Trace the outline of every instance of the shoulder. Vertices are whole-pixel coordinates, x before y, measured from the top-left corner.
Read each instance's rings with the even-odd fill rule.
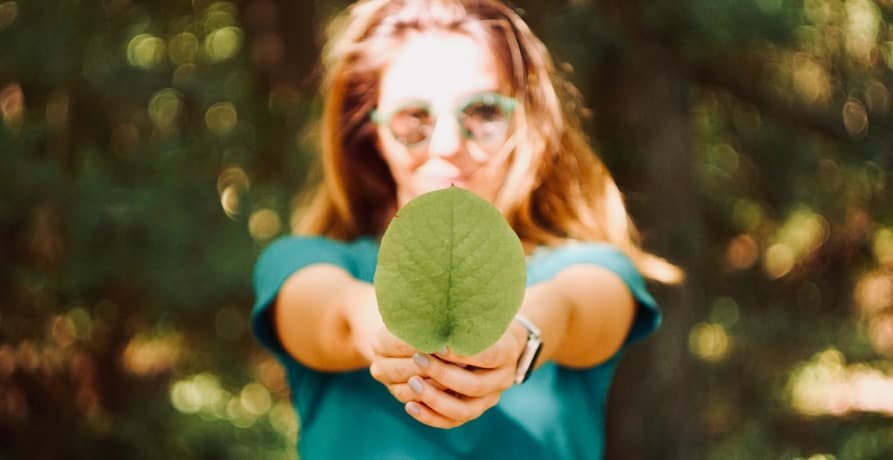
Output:
[[[599,266],[615,273],[628,284],[644,283],[641,275],[630,257],[617,247],[609,243],[595,242],[570,242],[559,246],[547,247],[540,247],[532,254],[529,262],[530,266],[543,274],[545,278],[551,278],[570,266],[582,264]]]
[[[302,235],[279,238],[262,251],[255,266],[254,275],[255,286],[270,283],[277,284],[286,276],[306,266],[314,264],[331,264],[344,269],[355,276],[364,275],[369,269],[370,262],[374,266],[378,248],[377,242],[372,238],[364,237],[351,241],[341,241],[322,236],[306,236]]]
[[[309,251],[333,253],[344,252],[347,243],[323,236],[307,235],[294,235],[279,238],[266,247],[261,254],[259,261],[264,261],[283,253],[305,252]]]

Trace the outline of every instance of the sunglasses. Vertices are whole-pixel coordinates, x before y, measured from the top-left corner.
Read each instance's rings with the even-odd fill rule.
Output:
[[[463,137],[480,147],[489,150],[499,148],[506,140],[511,122],[511,115],[517,104],[517,100],[494,92],[488,92],[474,95],[458,104],[452,111]],[[434,112],[430,104],[424,101],[412,100],[385,114],[374,109],[370,114],[372,121],[387,128],[395,139],[408,148],[415,149],[423,147],[430,139],[439,115]]]

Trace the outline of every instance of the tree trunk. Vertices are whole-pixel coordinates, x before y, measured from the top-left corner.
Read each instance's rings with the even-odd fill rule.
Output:
[[[603,62],[592,77],[590,91],[595,102],[597,141],[607,149],[603,154],[610,166],[612,156],[629,171],[618,176],[619,185],[627,194],[628,203],[642,231],[645,247],[681,266],[686,271],[687,282],[679,287],[650,286],[664,312],[664,321],[657,334],[644,343],[633,347],[620,365],[610,397],[607,424],[607,459],[696,459],[706,457],[706,447],[698,403],[706,388],[706,381],[688,351],[688,331],[706,314],[702,290],[704,251],[699,199],[693,179],[694,164],[690,115],[689,86],[673,62],[653,43],[635,43],[636,54],[620,50]],[[648,34],[637,33],[638,15],[633,5],[616,5],[614,22],[629,44]],[[623,137],[623,133],[639,133],[633,137]]]

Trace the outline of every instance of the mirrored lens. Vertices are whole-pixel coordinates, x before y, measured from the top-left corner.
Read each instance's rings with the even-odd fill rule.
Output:
[[[395,138],[400,142],[408,146],[416,145],[426,141],[433,129],[434,122],[434,118],[429,109],[423,106],[409,106],[401,109],[393,114],[390,120],[390,128]]]

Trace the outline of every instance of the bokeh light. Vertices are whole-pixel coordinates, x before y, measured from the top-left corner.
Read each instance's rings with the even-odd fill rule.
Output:
[[[863,314],[869,314],[878,312],[889,307],[893,306],[893,275],[883,272],[870,272],[860,277],[854,289],[854,300],[856,305]]]
[[[215,62],[221,62],[232,58],[239,52],[242,46],[243,36],[241,29],[232,26],[228,26],[213,31],[205,38],[204,47],[205,51],[210,59]]]
[[[245,410],[255,416],[261,416],[266,414],[272,406],[272,400],[269,391],[262,385],[258,383],[249,383],[244,387],[240,393],[240,401]]]
[[[868,0],[847,0],[845,4],[847,21],[846,47],[851,56],[857,60],[867,64],[870,60],[870,54],[879,33],[882,19],[882,15],[876,4]]]
[[[70,318],[64,315],[59,315],[52,318],[50,322],[50,335],[56,344],[61,347],[64,348],[71,346],[76,340],[75,327]]]
[[[173,384],[170,393],[170,398],[173,405],[178,411],[185,413],[196,413],[201,407],[201,395],[197,388],[191,382],[185,381],[180,381]]]
[[[194,63],[186,63],[181,65],[180,65],[174,70],[171,81],[174,86],[184,86],[188,84],[191,79],[195,76],[198,68]]]
[[[208,32],[237,24],[237,17],[238,9],[233,2],[219,1],[210,4],[206,7],[202,24],[205,30]]]
[[[802,53],[798,53],[794,55],[792,66],[793,72],[792,76],[794,87],[803,100],[811,104],[826,104],[831,96],[832,87],[830,77],[824,67],[812,56]]]
[[[757,241],[751,235],[743,234],[734,238],[728,243],[726,251],[726,264],[735,270],[745,270],[751,268],[756,262],[759,257],[759,249]]]
[[[217,376],[209,373],[202,373],[174,382],[170,388],[170,400],[175,409],[183,413],[192,414],[201,412],[205,415],[219,418],[224,415],[223,407],[231,399],[231,394],[222,388]]]
[[[166,45],[164,40],[151,34],[143,33],[133,37],[128,44],[127,49],[127,57],[128,61],[132,66],[147,70],[155,67],[163,61],[166,53]]]
[[[815,252],[827,241],[830,235],[830,225],[824,217],[808,208],[802,207],[793,211],[785,222],[777,229],[773,238],[775,242],[766,249],[763,258],[763,268],[770,278],[777,279],[785,276],[792,271],[795,265]]]
[[[821,352],[792,372],[788,385],[792,406],[800,413],[810,416],[830,415],[843,416],[853,412],[866,412],[884,414],[893,417],[893,377],[880,369],[864,364],[848,365],[842,353],[834,347]]]
[[[242,195],[250,188],[250,180],[246,172],[241,167],[230,167],[222,171],[217,180],[217,189],[220,196],[220,200],[221,206],[227,216],[232,219],[236,217],[240,212]]]
[[[278,235],[282,228],[282,222],[281,218],[277,212],[271,209],[265,208],[253,212],[249,220],[249,232],[253,239],[258,242],[266,242]]]
[[[795,256],[794,252],[788,245],[781,243],[776,243],[769,247],[766,251],[763,258],[763,267],[767,274],[773,279],[778,279],[788,274],[794,266],[795,260]]]
[[[143,376],[154,375],[171,370],[183,357],[183,339],[181,334],[173,331],[165,331],[161,332],[140,334],[131,339],[122,353],[122,360],[125,368],[132,374]]]
[[[180,66],[181,65],[193,63],[199,50],[200,44],[198,38],[193,34],[189,32],[182,32],[171,38],[168,45],[168,50],[169,58],[173,64]]]
[[[725,328],[731,328],[740,320],[740,311],[738,303],[733,298],[727,297],[719,297],[712,302],[710,313],[710,321],[717,324],[721,325]]]
[[[869,125],[869,121],[865,107],[860,100],[850,99],[843,105],[842,112],[843,123],[848,133],[854,137],[858,137],[866,133]]]
[[[270,422],[274,429],[283,435],[292,439],[296,438],[299,429],[297,415],[292,405],[286,402],[278,402],[271,408],[269,415]]]
[[[18,6],[17,2],[13,1],[8,1],[0,3],[0,30],[6,29],[15,22],[18,14]]]
[[[170,88],[166,88],[157,92],[151,99],[148,106],[148,113],[149,117],[158,129],[162,132],[168,132],[175,124],[182,109],[183,104],[181,94],[176,90]]]
[[[889,228],[882,228],[874,233],[872,248],[876,259],[879,264],[893,269],[893,229]]]
[[[22,88],[19,84],[15,83],[5,86],[0,92],[0,114],[5,125],[15,132],[19,130],[24,122],[25,98]]]
[[[223,136],[231,132],[238,122],[238,115],[235,106],[230,102],[220,102],[214,104],[208,108],[205,114],[205,122],[207,127],[212,133]]]
[[[268,357],[259,361],[256,367],[256,372],[258,380],[266,387],[276,394],[282,396],[287,396],[288,392],[285,370],[279,362],[273,358]]]
[[[699,358],[707,362],[715,363],[723,360],[727,357],[731,349],[732,341],[726,330],[722,325],[713,323],[703,322],[694,326],[689,335],[689,348],[692,353]]]
[[[873,316],[869,323],[869,337],[873,350],[880,355],[893,358],[893,313],[889,312]]]
[[[882,82],[873,79],[867,86],[865,93],[866,100],[866,104],[871,111],[880,114],[885,114],[889,111],[890,105],[890,95],[888,89]]]

